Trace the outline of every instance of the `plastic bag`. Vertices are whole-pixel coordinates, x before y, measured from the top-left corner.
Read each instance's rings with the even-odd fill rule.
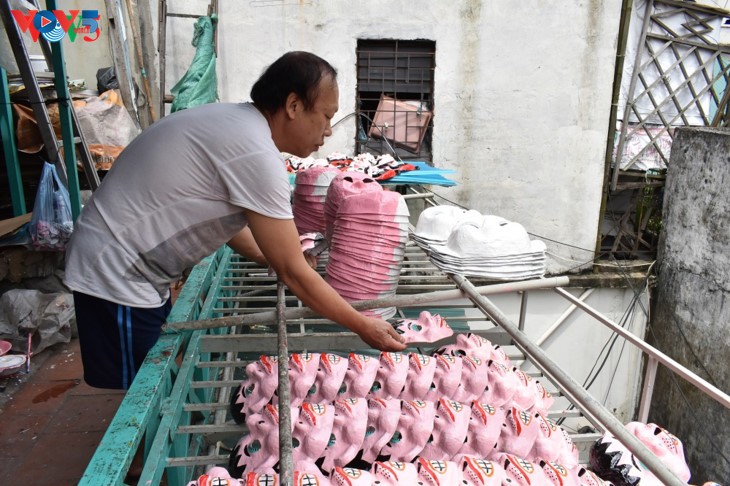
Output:
[[[34,207],[29,229],[33,250],[64,250],[73,230],[73,220],[71,210],[69,193],[59,179],[55,166],[45,161],[35,200]]]

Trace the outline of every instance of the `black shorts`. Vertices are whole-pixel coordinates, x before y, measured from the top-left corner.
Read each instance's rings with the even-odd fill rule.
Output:
[[[73,292],[84,374],[84,379],[91,387],[115,389],[128,389],[148,352],[158,340],[161,329],[171,309],[170,301],[158,308],[139,308],[122,305],[78,292]]]

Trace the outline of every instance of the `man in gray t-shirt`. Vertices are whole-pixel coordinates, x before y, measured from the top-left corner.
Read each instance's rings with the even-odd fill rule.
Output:
[[[304,260],[291,210],[289,182],[281,152],[306,157],[319,148],[331,133],[330,121],[339,107],[336,72],[325,60],[306,52],[289,52],[273,63],[252,87],[250,104],[223,103],[204,105],[170,115],[150,126],[124,150],[82,212],[67,250],[65,283],[73,290],[86,382],[95,387],[127,389],[150,348],[154,345],[169,310],[169,285],[187,269],[225,243],[241,254],[257,262],[270,265],[283,283],[311,309],[359,334],[366,343],[380,350],[404,350],[402,339],[387,322],[363,316],[346,303]]]

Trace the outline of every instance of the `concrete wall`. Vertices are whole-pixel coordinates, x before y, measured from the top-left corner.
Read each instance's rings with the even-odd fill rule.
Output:
[[[660,266],[652,324],[657,347],[723,391],[730,391],[730,335],[727,330],[730,317],[730,193],[730,133],[725,129],[678,129],[674,142],[665,192],[663,220],[665,229],[659,248]],[[651,421],[668,429],[682,440],[693,475],[693,485],[712,480],[722,482],[730,478],[730,411],[660,367],[650,417]]]
[[[409,3],[380,0],[365,2],[300,1],[219,2],[219,93],[222,101],[247,101],[250,87],[265,67],[287,50],[310,50],[326,58],[339,70],[340,110],[336,120],[354,111],[356,90],[356,39],[427,39],[436,41],[435,106],[433,141],[434,166],[456,169],[457,188],[435,188],[449,199],[486,213],[497,214],[523,224],[532,233],[589,250],[585,251],[548,242],[549,249],[563,258],[551,261],[550,270],[560,272],[592,259],[598,223],[616,43],[621,0],[574,2],[487,2],[472,0]],[[168,26],[168,86],[183,74],[193,54],[190,44],[193,21],[189,19],[170,19]],[[321,156],[336,150],[350,152],[354,149],[354,117],[338,126]],[[206,1],[170,1],[170,11],[205,12]]]

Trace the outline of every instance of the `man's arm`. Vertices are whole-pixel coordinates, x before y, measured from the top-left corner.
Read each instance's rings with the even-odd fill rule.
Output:
[[[405,349],[402,338],[389,323],[382,320],[364,316],[354,309],[308,265],[302,253],[298,234],[293,220],[282,220],[268,217],[247,210],[246,214],[252,234],[269,264],[276,272],[278,277],[304,304],[323,316],[346,327],[359,335],[366,343],[375,348],[386,351],[400,351]]]
[[[265,267],[268,267],[268,262],[255,240],[249,227],[247,225],[229,241],[228,244],[232,249],[242,256]]]

